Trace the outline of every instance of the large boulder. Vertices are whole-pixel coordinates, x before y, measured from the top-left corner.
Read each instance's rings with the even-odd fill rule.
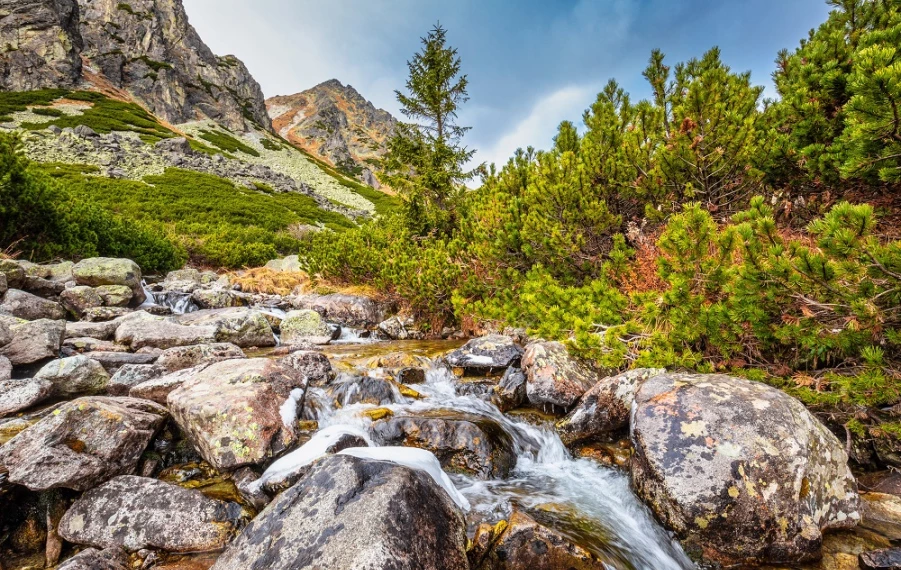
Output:
[[[0,306],[0,311],[21,319],[32,321],[42,319],[61,320],[66,318],[67,312],[60,304],[17,289],[9,289],[6,293]]]
[[[4,321],[0,320],[0,348],[10,343],[13,337],[8,324]]]
[[[156,432],[168,415],[165,408],[152,402],[127,398],[85,397],[64,404],[32,426],[23,431],[0,448],[0,462],[9,472],[9,481],[25,486],[34,491],[61,488],[85,491],[115,476],[133,472],[141,455]]]
[[[204,364],[233,359],[245,358],[244,352],[236,345],[229,343],[213,343],[171,348],[164,351],[156,361],[156,365],[163,367],[168,373]]]
[[[73,281],[74,277],[72,271],[74,263],[70,261],[63,261],[55,264],[35,265],[31,265],[26,268],[26,277],[32,277],[44,279],[51,282],[64,284]]]
[[[391,463],[344,456],[332,456],[320,461],[308,475],[282,494],[259,515],[226,550],[214,566],[212,570],[244,570],[250,568],[265,568],[269,570],[290,570],[301,568],[364,569],[420,570],[467,570],[465,521],[461,512],[444,490],[427,473]]]
[[[38,379],[0,379],[0,418],[25,410],[49,398],[53,392],[53,386],[49,381]]]
[[[196,305],[202,309],[222,309],[226,308],[239,307],[245,304],[243,298],[235,292],[227,289],[220,289],[196,289],[192,294],[192,299]]]
[[[373,424],[373,436],[384,444],[416,447],[429,450],[437,457],[445,470],[475,476],[482,479],[501,479],[507,477],[517,462],[511,437],[493,420],[484,416],[450,410],[435,410],[414,415],[398,415]]]
[[[90,258],[78,262],[72,269],[72,273],[77,284],[95,287],[109,285],[129,286],[133,294],[131,301],[131,306],[136,307],[143,303],[147,299],[143,288],[141,270],[135,262],[127,259],[99,258]]]
[[[85,313],[89,309],[103,306],[103,300],[94,288],[82,285],[66,289],[60,293],[60,304],[76,318],[81,318]]]
[[[49,361],[35,376],[36,380],[46,381],[52,384],[54,393],[63,396],[70,396],[84,394],[95,394],[105,391],[111,377],[99,362],[83,355]]]
[[[0,355],[6,356],[14,366],[31,364],[45,359],[58,357],[67,323],[61,320],[50,320],[43,319],[39,320],[17,323],[9,327],[13,339],[7,345],[0,347]]]
[[[598,373],[582,362],[569,355],[565,346],[558,342],[535,342],[527,346],[522,358],[522,369],[527,379],[526,388],[528,400],[535,406],[569,409],[590,389],[600,380]]]
[[[165,349],[180,346],[185,346],[216,342],[219,329],[215,326],[189,326],[181,324],[170,318],[152,316],[146,313],[138,312],[122,320],[115,333],[115,339],[117,343],[129,345],[134,351],[146,347]]]
[[[0,274],[0,297],[1,297],[7,292],[8,288],[7,279],[5,274],[1,273]]]
[[[207,366],[201,365],[199,366],[180,370],[153,378],[151,378],[130,388],[128,394],[130,397],[150,400],[166,406],[169,394],[181,386],[188,380],[192,378]]]
[[[281,324],[281,342],[285,345],[290,345],[302,342],[309,342],[313,344],[328,344],[332,339],[334,333],[319,313],[313,310],[296,310],[289,312]]]
[[[237,531],[242,509],[237,503],[228,503],[208,498],[196,490],[190,490],[154,479],[126,475],[117,477],[87,492],[78,499],[65,514],[60,522],[59,535],[69,542],[101,548],[122,547],[131,553],[148,547],[169,552],[184,553],[221,550]]]
[[[296,298],[294,303],[296,308],[302,309],[315,310],[330,322],[337,323],[344,326],[373,329],[385,320],[391,309],[388,305],[363,296],[343,294],[330,294],[328,295],[309,295]]]
[[[217,328],[216,342],[231,343],[242,348],[276,346],[276,340],[271,324],[263,313],[255,309],[237,307],[233,308],[201,310],[178,316],[177,320],[180,324],[198,327],[213,327]]]
[[[557,423],[556,427],[563,443],[567,445],[599,438],[627,427],[635,394],[641,384],[649,378],[667,372],[663,369],[635,369],[622,374],[602,379],[582,397],[574,409],[563,419]]]
[[[207,366],[169,394],[168,404],[174,419],[206,461],[219,470],[232,470],[242,466],[260,463],[285,449],[296,437],[294,424],[297,416],[297,402],[302,398],[305,382],[301,374],[288,366],[263,358],[219,362]]]
[[[470,340],[462,347],[449,353],[445,358],[451,367],[460,368],[472,373],[485,374],[504,369],[519,364],[523,354],[523,349],[515,343],[512,338],[501,335],[490,335]]]
[[[637,392],[630,433],[635,450],[632,462],[632,483],[636,491],[667,527],[674,531],[690,551],[712,562],[727,565],[807,561],[819,557],[824,530],[853,528],[860,519],[856,481],[850,471],[843,445],[799,402],[783,392],[760,383],[721,375],[663,374],[647,379]]]

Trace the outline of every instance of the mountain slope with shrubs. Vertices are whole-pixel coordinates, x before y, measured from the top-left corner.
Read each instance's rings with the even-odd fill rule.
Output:
[[[612,80],[583,115],[583,129],[563,121],[551,150],[522,149],[505,165],[485,171],[479,190],[458,193],[459,160],[440,163],[446,182],[436,186],[431,171],[402,185],[405,211],[394,218],[344,233],[335,240],[310,235],[303,250],[311,271],[331,279],[374,284],[406,301],[419,316],[431,320],[436,330],[445,323],[459,323],[473,331],[519,327],[536,336],[567,341],[578,353],[608,367],[662,366],[701,371],[727,371],[775,383],[814,406],[824,406],[845,427],[864,437],[895,437],[901,424],[885,423],[877,407],[901,402],[901,247],[895,222],[901,209],[897,148],[901,99],[899,2],[837,1],[828,20],[795,50],[778,55],[776,77],[780,100],[764,100],[748,74],[730,70],[717,49],[673,67],[655,50],[644,73],[653,97],[637,102]],[[452,155],[451,138],[434,135],[436,121],[400,134],[391,142],[387,163],[411,150],[419,156]],[[432,93],[415,70],[437,50],[455,54],[434,34],[411,65],[407,110]],[[442,223],[422,223],[425,212]]]

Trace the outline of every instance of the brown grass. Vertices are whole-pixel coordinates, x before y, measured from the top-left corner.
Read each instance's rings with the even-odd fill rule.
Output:
[[[292,272],[281,272],[266,268],[258,268],[229,274],[230,282],[240,284],[242,291],[255,293],[275,295],[287,295],[293,292],[302,293],[308,292],[312,287],[312,282],[308,274],[302,271]]]

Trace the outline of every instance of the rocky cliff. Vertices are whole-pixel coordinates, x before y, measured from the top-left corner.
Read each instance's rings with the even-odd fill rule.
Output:
[[[359,177],[374,187],[378,187],[378,182],[372,174],[380,169],[380,162],[386,151],[386,142],[393,133],[397,120],[386,111],[377,108],[350,86],[333,79],[310,89],[294,95],[274,97],[265,101],[275,130],[283,137],[300,146],[312,154],[320,156],[337,167]]]
[[[0,85],[4,90],[21,91],[51,87],[73,87],[85,81],[100,90],[119,89],[165,121],[175,124],[204,119],[211,119],[233,130],[246,130],[252,123],[268,129],[269,122],[261,89],[242,62],[233,56],[217,57],[201,39],[190,23],[180,0],[38,0],[0,0]]]
[[[56,87],[72,87],[80,81],[82,70],[82,63],[79,55],[84,46],[78,29],[79,15],[78,5],[75,0],[0,0],[0,89],[20,91]]]

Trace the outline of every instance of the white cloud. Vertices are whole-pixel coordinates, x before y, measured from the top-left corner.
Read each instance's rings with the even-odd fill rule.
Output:
[[[595,85],[574,85],[562,88],[542,97],[533,105],[528,114],[501,135],[499,139],[488,147],[480,149],[474,159],[476,163],[484,162],[497,164],[499,168],[504,165],[517,149],[532,146],[538,149],[546,149],[550,147],[560,121],[569,120],[579,125],[583,111],[588,108],[600,89]]]

